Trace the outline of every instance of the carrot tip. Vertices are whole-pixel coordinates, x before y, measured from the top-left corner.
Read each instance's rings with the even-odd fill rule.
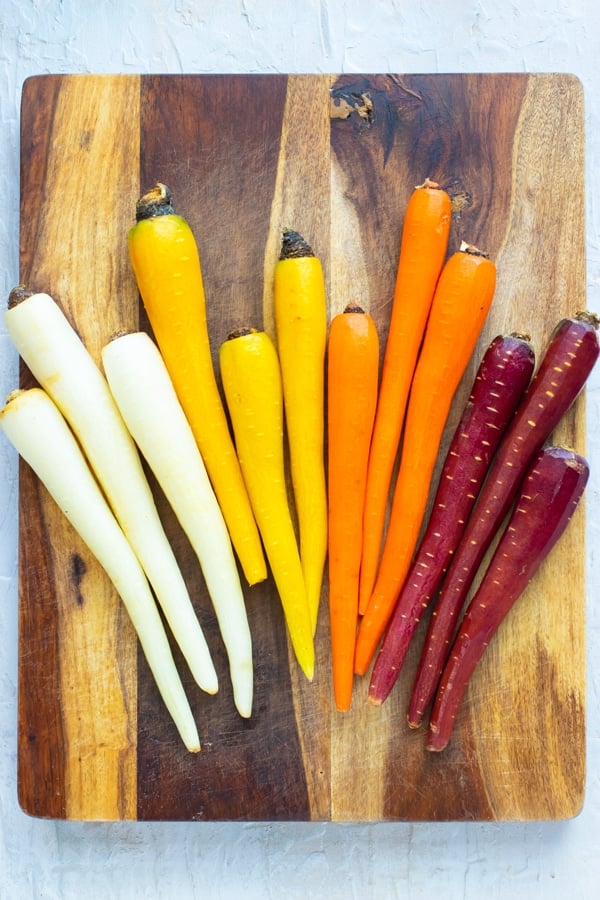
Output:
[[[373,695],[369,695],[368,697],[368,701],[371,705],[379,707],[382,706],[383,702],[381,698]]]
[[[428,731],[426,742],[426,750],[432,752],[440,752],[446,749],[450,741],[450,734],[442,730],[436,722],[430,721]]]
[[[301,666],[303,672],[308,681],[312,682],[314,678],[314,666]]]
[[[443,750],[448,746],[449,740],[448,736],[445,738],[439,734],[440,730],[437,725],[430,723],[428,736],[426,744],[426,749],[431,752],[439,752]]]
[[[261,583],[265,581],[267,577],[266,569],[264,572],[262,572],[251,574],[246,574],[246,579],[249,587],[251,587]]]

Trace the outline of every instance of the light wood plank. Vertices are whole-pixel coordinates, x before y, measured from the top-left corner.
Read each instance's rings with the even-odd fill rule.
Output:
[[[53,113],[43,196],[41,200],[33,274],[37,285],[58,301],[98,363],[102,344],[119,328],[138,326],[138,295],[128,288],[125,234],[126,204],[139,190],[139,79],[129,77],[64,77]],[[136,817],[136,639],[118,596],[93,558],[66,526],[51,500],[43,504],[48,531],[55,536],[52,545],[60,654],[60,694],[64,745],[61,749],[66,785],[66,817],[76,819],[116,819]]]

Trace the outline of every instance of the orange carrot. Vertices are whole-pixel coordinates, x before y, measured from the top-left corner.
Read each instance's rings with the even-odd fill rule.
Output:
[[[391,615],[400,590],[406,577],[422,524],[440,443],[453,397],[473,352],[491,304],[495,288],[496,270],[494,263],[472,246],[463,244],[444,266],[436,289],[424,338],[413,380],[407,411],[400,465],[393,498],[391,513],[378,576],[357,636],[355,671],[364,675]]]
[[[381,547],[389,489],[403,424],[410,386],[435,288],[446,255],[449,234],[451,205],[449,195],[433,182],[428,180],[416,188],[410,198],[405,213],[389,330],[386,347],[368,470],[360,586],[360,614],[364,613],[375,582]]]
[[[338,710],[347,711],[351,703],[355,641],[358,621],[358,591],[367,464],[377,397],[379,350],[378,334],[373,319],[358,306],[348,306],[343,313],[334,317],[331,323],[328,344],[328,486],[329,564],[329,600],[334,696]]]
[[[247,581],[251,585],[266,579],[267,571],[259,534],[248,497],[217,384],[207,326],[205,298],[200,260],[195,237],[187,221],[173,211],[170,190],[159,183],[138,200],[136,208],[136,223],[128,233],[129,255],[140,293],[158,345],[202,456]]]

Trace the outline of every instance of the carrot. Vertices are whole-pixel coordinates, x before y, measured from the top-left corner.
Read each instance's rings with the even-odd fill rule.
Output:
[[[369,699],[375,703],[383,702],[391,690],[400,672],[413,635],[450,562],[461,536],[494,453],[532,376],[535,362],[534,353],[528,338],[517,334],[495,337],[484,353],[468,400],[453,437],[444,462],[428,525],[396,605],[381,648],[374,665],[369,687]]]
[[[443,582],[429,626],[408,710],[408,722],[411,727],[419,727],[426,708],[433,696],[447,656],[457,620],[482,560],[513,502],[518,486],[535,456],[580,392],[599,355],[598,318],[590,313],[581,313],[561,320],[553,332],[536,373],[499,447],[453,559]]]
[[[313,629],[316,629],[327,546],[327,503],[324,455],[324,367],[327,333],[327,315],[325,287],[321,263],[307,243],[297,232],[286,230],[283,234],[281,253],[274,272],[274,310],[278,351],[281,369],[286,423],[289,446],[292,482],[298,520],[301,559]]]
[[[176,667],[165,630],[147,579],[137,558],[108,505],[74,435],[58,408],[45,391],[36,386],[28,390],[17,390],[10,394],[6,405],[0,412],[0,427],[25,461],[35,473],[58,506],[112,581],[127,611],[161,696],[187,749],[192,753],[200,750],[199,738],[192,712]]]
[[[587,461],[573,451],[558,447],[546,447],[538,454],[525,478],[516,506],[478,589],[463,619],[441,678],[430,721],[427,750],[442,751],[450,740],[458,707],[474,670],[500,625],[565,530],[581,498],[589,476]]]
[[[119,332],[102,350],[102,360],[109,386],[126,425],[156,478],[187,536],[200,564],[227,652],[235,705],[241,716],[251,717],[253,692],[253,667],[251,637],[239,575],[228,532],[199,451],[157,346],[146,332]]]
[[[427,326],[412,385],[407,412],[400,466],[394,493],[389,524],[377,580],[358,633],[355,666],[356,672],[362,675],[366,671],[390,617],[410,564],[426,507],[432,475],[441,439],[453,397],[469,361],[490,307],[495,287],[496,270],[493,262],[473,247],[464,244],[445,264],[436,289]]]
[[[16,348],[33,375],[54,401],[73,431],[125,535],[141,563],[175,638],[198,685],[209,693],[217,693],[218,679],[204,635],[194,609],[187,587],[164,529],[134,441],[125,425],[103,374],[77,333],[54,299],[47,294],[30,292],[22,286],[11,291],[5,323]]]
[[[305,675],[311,681],[314,673],[314,648],[312,626],[298,547],[288,499],[284,465],[283,440],[283,402],[280,367],[274,344],[266,333],[247,328],[233,332],[220,348],[221,376],[241,467],[252,506],[279,594],[294,652]]]
[[[377,398],[379,355],[378,333],[373,319],[358,306],[348,306],[343,313],[334,317],[331,323],[328,344],[328,487],[329,517],[329,602],[334,695],[337,709],[344,712],[350,708],[354,671],[354,653],[358,616],[359,580],[367,464]]]
[[[377,409],[368,468],[359,601],[360,613],[364,614],[374,586],[381,549],[386,511],[393,469],[398,450],[410,387],[435,288],[446,256],[451,217],[450,197],[435,183],[427,180],[411,194],[405,213],[389,329],[383,362]]]
[[[140,293],[158,345],[203,458],[230,533],[232,541],[248,583],[254,584],[266,578],[266,567],[259,536],[236,455],[216,380],[207,326],[205,296],[200,261],[195,237],[187,221],[174,213],[169,189],[160,183],[138,200],[136,211],[137,222],[128,233],[129,255]]]

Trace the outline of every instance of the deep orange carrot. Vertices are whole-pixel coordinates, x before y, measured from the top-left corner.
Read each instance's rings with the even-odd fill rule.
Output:
[[[354,652],[358,618],[358,593],[367,464],[377,397],[379,354],[378,334],[373,319],[358,306],[348,306],[345,312],[332,318],[328,341],[328,499],[329,549],[329,601],[334,695],[337,709],[344,712],[350,708],[354,671]]]
[[[364,613],[375,582],[381,547],[389,489],[403,424],[408,396],[416,362],[435,288],[446,255],[450,225],[451,204],[448,194],[433,182],[428,180],[416,188],[410,198],[405,212],[390,323],[383,364],[381,382],[368,469],[360,587],[360,612]]]
[[[397,598],[407,573],[420,531],[430,489],[432,475],[452,399],[472,354],[488,312],[495,291],[496,271],[494,263],[474,248],[464,244],[445,264],[436,289],[424,338],[413,380],[407,412],[400,465],[393,498],[391,513],[378,576],[358,633],[355,663],[356,672],[362,674],[366,671],[391,615]]]

